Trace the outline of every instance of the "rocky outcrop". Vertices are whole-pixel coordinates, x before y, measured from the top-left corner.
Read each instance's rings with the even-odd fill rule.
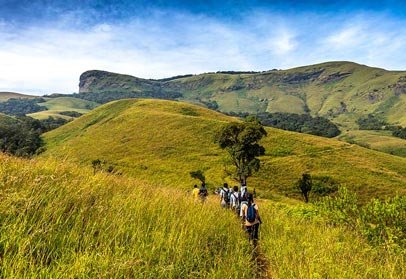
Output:
[[[399,80],[395,85],[393,88],[393,91],[396,96],[400,96],[402,94],[406,94],[406,76],[402,76]]]
[[[348,72],[340,73],[342,72],[337,72],[332,74],[320,76],[319,79],[318,79],[321,84],[333,82],[339,81],[351,75],[353,73]]]

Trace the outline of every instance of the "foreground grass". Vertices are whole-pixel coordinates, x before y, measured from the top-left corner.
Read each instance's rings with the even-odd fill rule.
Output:
[[[50,160],[46,161],[29,161],[16,159],[0,155],[0,278],[166,278],[249,278],[253,276],[248,244],[235,219],[230,217],[231,213],[223,211],[215,204],[196,204],[183,194],[175,190],[153,188],[133,180],[100,174],[93,176],[90,171]]]
[[[364,238],[354,232],[339,226],[334,227],[315,216],[312,208],[299,205],[288,205],[281,203],[264,202],[261,207],[262,218],[264,222],[261,228],[261,248],[269,260],[269,269],[273,278],[403,278],[406,273],[406,251],[387,250],[383,248],[370,246]]]

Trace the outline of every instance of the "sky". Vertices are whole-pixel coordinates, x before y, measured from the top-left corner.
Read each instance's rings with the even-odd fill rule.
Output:
[[[143,78],[162,78],[184,74],[195,74],[225,70],[263,71],[273,69],[283,69],[329,61],[350,61],[391,70],[406,70],[406,0],[366,1],[337,0],[289,1],[197,0],[193,1],[103,0],[0,0],[0,90],[40,95],[54,93],[77,93],[80,74],[87,70],[103,70],[131,75]]]

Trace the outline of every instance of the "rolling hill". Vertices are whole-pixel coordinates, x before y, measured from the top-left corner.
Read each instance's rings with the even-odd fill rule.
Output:
[[[389,71],[382,69],[369,67],[350,62],[329,62],[286,70],[276,70],[264,72],[223,72],[181,76],[159,80],[150,80],[101,71],[87,71],[80,76],[79,92],[90,95],[95,93],[108,94],[112,95],[125,92],[144,97],[170,98],[190,101],[216,107],[223,112],[276,112],[309,113],[314,116],[326,116],[346,129],[356,129],[356,121],[358,117],[369,113],[378,115],[390,123],[406,126],[406,72]]]
[[[0,92],[0,102],[5,101],[6,101],[11,98],[27,98],[31,99],[32,98],[36,98],[37,96],[28,95],[19,93],[11,92]]]
[[[45,99],[46,101],[42,103],[37,104],[44,107],[48,110],[41,111],[27,115],[37,119],[44,119],[49,117],[49,116],[62,118],[69,119],[73,118],[59,113],[63,112],[70,111],[78,112],[83,114],[88,112],[99,105],[97,103],[89,101],[71,97],[57,97],[55,98],[49,98]]]
[[[92,160],[100,159],[105,162],[105,167],[111,166],[118,171],[158,185],[173,185],[185,189],[194,184],[188,172],[199,169],[204,170],[211,188],[217,187],[224,181],[234,183],[223,171],[230,166],[224,162],[225,152],[219,149],[213,142],[213,137],[218,128],[225,123],[239,120],[199,106],[175,101],[131,99],[112,102],[97,108],[85,115],[57,129],[45,134],[47,150],[42,156],[52,156],[78,162],[89,167]],[[337,185],[345,186],[359,193],[365,199],[376,196],[390,196],[396,193],[406,193],[406,159],[378,152],[332,139],[325,138],[268,128],[268,137],[262,141],[266,149],[266,155],[262,157],[263,165],[259,174],[249,180],[249,187],[254,188],[264,197],[283,194],[288,196],[299,197],[294,185],[303,172],[311,172],[315,182],[322,187]]]

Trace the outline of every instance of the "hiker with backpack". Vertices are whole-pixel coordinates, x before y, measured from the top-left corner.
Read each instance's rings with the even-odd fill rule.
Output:
[[[245,183],[241,183],[241,187],[240,191],[241,195],[242,196],[246,195],[248,191],[247,189],[247,185]]]
[[[253,194],[248,192],[247,197],[247,203],[242,204],[241,209],[241,215],[243,224],[247,233],[249,237],[249,240],[253,242],[254,248],[255,246],[256,248],[259,237],[259,227],[262,222],[259,215],[258,206],[254,203]]]
[[[220,204],[222,208],[227,208],[229,207],[230,199],[230,193],[228,188],[228,184],[224,182],[223,187],[220,191]]]
[[[201,188],[199,190],[198,195],[200,198],[202,203],[204,203],[206,200],[208,195],[208,191],[204,182],[202,182]]]
[[[240,214],[240,195],[238,190],[238,186],[234,186],[233,188],[233,192],[231,193],[230,202],[230,206],[233,211],[238,215]]]

